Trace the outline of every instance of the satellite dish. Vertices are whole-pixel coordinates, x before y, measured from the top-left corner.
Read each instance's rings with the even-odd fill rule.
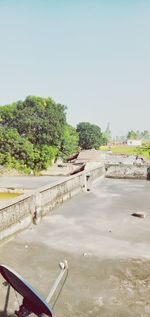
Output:
[[[19,311],[15,312],[19,317],[25,317],[32,313],[36,314],[38,316],[42,316],[42,314],[45,314],[51,317],[53,316],[52,309],[50,305],[48,303],[52,297],[66,270],[68,270],[67,262],[64,262],[64,265],[65,266],[61,267],[61,271],[56,281],[55,282],[53,287],[48,296],[47,301],[45,300],[43,296],[30,285],[24,278],[14,271],[12,270],[8,267],[4,265],[0,265],[0,272],[8,284],[8,294],[10,286],[12,286],[23,298],[23,302],[21,306],[19,307]],[[7,300],[7,305],[8,303],[8,296],[6,296]],[[7,306],[5,303],[5,307]]]

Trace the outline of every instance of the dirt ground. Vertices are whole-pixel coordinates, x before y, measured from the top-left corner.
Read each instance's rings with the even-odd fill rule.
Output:
[[[12,240],[6,243],[0,247],[0,262],[14,269],[25,278],[46,297],[59,271],[58,263],[64,258],[68,260],[69,266],[69,274],[66,282],[57,302],[54,307],[54,316],[59,317],[80,317],[91,316],[95,317],[102,316],[102,317],[117,316],[123,317],[128,316],[148,317],[150,313],[150,275],[149,271],[150,265],[150,202],[149,204],[150,183],[146,181],[102,179],[91,187],[91,191],[82,193],[55,209],[52,214],[48,215],[38,226],[34,226],[19,234]],[[12,289],[8,309],[8,313],[9,317],[18,307],[18,299],[21,304],[21,299],[15,295]],[[0,316],[4,316],[3,311],[6,293],[6,287],[0,284],[1,289],[0,306],[1,312]],[[145,212],[146,217],[142,219],[131,216],[132,212]]]

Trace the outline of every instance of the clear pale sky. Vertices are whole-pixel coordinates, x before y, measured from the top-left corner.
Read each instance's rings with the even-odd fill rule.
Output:
[[[68,107],[67,114],[67,121],[74,126],[81,121],[87,121],[99,125],[104,131],[109,121],[113,136],[125,134],[131,129],[139,130],[150,129],[150,6],[150,1],[141,0],[35,0],[0,0],[0,106],[24,98],[28,95],[50,96],[57,102],[64,104]]]

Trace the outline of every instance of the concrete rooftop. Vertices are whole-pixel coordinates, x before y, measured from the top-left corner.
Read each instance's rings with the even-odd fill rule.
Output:
[[[27,189],[32,189],[30,190],[36,189],[45,185],[53,183],[59,180],[62,180],[66,178],[62,176],[1,176],[0,179],[0,188],[10,188]]]
[[[63,204],[46,217],[38,226],[34,226],[19,234],[13,239],[0,247],[0,262],[12,268],[22,275],[46,297],[55,278],[59,270],[58,265],[59,261],[65,258],[69,261],[69,275],[67,281],[54,309],[56,317],[84,317],[90,316],[96,317],[100,316],[104,317],[117,316],[124,317],[135,316],[144,317],[150,315],[150,206],[149,198],[150,196],[150,183],[146,181],[101,179],[92,187],[90,192],[84,192]],[[12,289],[10,298],[9,309],[10,315],[17,307],[17,300]],[[3,311],[6,288],[0,283],[1,292],[0,303],[0,310]],[[146,218],[142,219],[133,217],[130,214],[137,211],[141,211],[146,213]],[[0,316],[4,316],[2,312]]]

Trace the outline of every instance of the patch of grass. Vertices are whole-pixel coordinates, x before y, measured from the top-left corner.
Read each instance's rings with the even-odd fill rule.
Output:
[[[136,153],[136,151],[137,147],[131,146],[115,146],[111,148],[112,152],[115,154],[120,154],[131,155],[135,155]]]
[[[104,150],[108,151],[111,150],[113,154],[122,154],[131,155],[136,154],[136,151],[137,147],[133,146],[113,146],[109,147],[105,146],[103,146],[99,149]]]
[[[103,146],[99,149],[107,151],[111,150],[113,154],[128,155],[140,155],[144,157],[146,159],[150,160],[150,145],[144,145],[136,147],[134,146],[128,146],[124,145],[126,146],[110,146],[112,147]]]

